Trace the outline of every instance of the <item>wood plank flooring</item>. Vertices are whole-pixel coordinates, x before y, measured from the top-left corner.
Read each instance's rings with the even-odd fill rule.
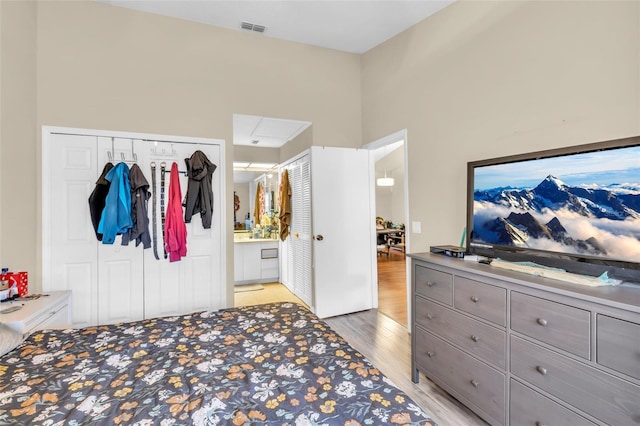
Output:
[[[410,352],[410,336],[406,327],[406,310],[405,314],[405,325],[400,324],[388,315],[373,309],[366,311],[330,318],[325,320],[333,329],[364,355],[398,387],[406,393],[419,405],[441,426],[483,426],[487,424],[439,387],[421,374],[419,386],[411,381]],[[304,304],[283,285],[278,283],[263,284],[264,290],[235,293],[235,306],[284,301],[292,301]],[[405,265],[403,259],[395,264]]]
[[[406,259],[402,252],[395,250],[390,250],[388,254],[381,254],[377,256],[378,286],[378,310],[404,326],[407,327],[408,323],[407,316],[407,296],[406,273]]]

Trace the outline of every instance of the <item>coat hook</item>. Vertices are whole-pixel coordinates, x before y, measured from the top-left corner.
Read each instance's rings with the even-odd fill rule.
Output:
[[[132,160],[133,162],[137,162],[137,155],[134,150],[134,141],[135,140],[131,139],[131,146]]]

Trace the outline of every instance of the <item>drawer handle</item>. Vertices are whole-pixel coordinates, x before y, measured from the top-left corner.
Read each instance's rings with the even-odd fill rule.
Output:
[[[431,358],[435,356],[435,353],[431,351],[428,351],[427,354],[427,356]]]
[[[476,335],[471,335],[470,337],[472,341],[477,342],[479,341],[479,337],[475,336]]]
[[[427,314],[426,317],[428,320],[432,320],[434,318],[432,314]]]
[[[427,281],[427,284],[426,282],[427,287],[432,287],[436,285],[436,282]]]
[[[536,421],[535,424],[535,426],[546,426],[545,424],[539,421]]]
[[[473,387],[476,388],[479,386],[479,382],[478,382],[475,380],[471,380],[470,382]]]
[[[472,302],[477,303],[479,300],[480,299],[476,296],[471,296],[471,298],[470,298]]]
[[[546,375],[547,373],[547,369],[541,366],[536,366],[536,371],[538,372],[542,375]]]
[[[538,318],[537,321],[538,324],[542,326],[543,326],[543,327],[548,325],[548,321],[542,318]]]

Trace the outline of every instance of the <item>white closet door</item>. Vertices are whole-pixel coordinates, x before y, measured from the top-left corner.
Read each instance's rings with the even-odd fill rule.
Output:
[[[145,295],[145,317],[174,315],[202,310],[218,309],[224,306],[226,295],[220,272],[223,256],[221,245],[222,211],[220,207],[223,192],[221,182],[222,166],[220,145],[200,145],[181,143],[158,142],[147,144],[143,171],[151,184],[150,162],[155,162],[157,179],[156,194],[157,237],[159,260],[155,259],[152,249],[145,250],[144,269]],[[209,230],[203,228],[200,215],[194,215],[191,222],[187,226],[187,256],[174,263],[164,258],[161,213],[160,205],[161,199],[160,187],[161,183],[160,168],[162,162],[166,163],[165,186],[165,210],[168,200],[171,164],[175,161],[180,171],[186,171],[185,159],[191,156],[198,148],[219,168],[213,173],[212,182],[214,201],[212,226]],[[180,173],[180,183],[183,199],[186,195],[188,180],[184,173]],[[151,217],[152,202],[150,198],[149,209]]]
[[[98,291],[98,267],[96,239],[88,207],[88,199],[102,170],[97,171],[96,136],[89,136],[55,134],[43,146],[43,152],[50,161],[43,161],[43,210],[48,213],[43,216],[43,256],[43,291],[71,290],[73,295],[72,318],[74,326],[82,327],[96,324],[98,319],[97,295]]]
[[[97,243],[98,249],[98,324],[109,324],[144,319],[143,299],[144,295],[143,265],[143,246],[135,247],[135,240],[126,246],[122,246],[122,236],[118,235],[113,245]],[[114,166],[124,159],[129,169],[133,164],[133,153],[137,155],[141,151],[142,141],[138,140],[106,137],[98,137],[98,168],[100,173],[106,163],[110,161],[108,154],[112,155]]]
[[[288,239],[287,258],[288,276],[292,292],[312,308],[313,302],[311,263],[311,225],[310,170],[309,158],[308,153],[288,166],[292,196],[291,201],[292,210],[290,234]]]
[[[295,170],[295,163],[291,163],[280,169],[281,175],[286,168],[288,171],[289,183],[292,194],[291,199],[291,206],[292,214],[290,220],[289,234],[285,240],[281,242],[280,271],[280,280],[291,292],[295,294],[294,258],[294,236],[293,232],[295,228],[295,216],[293,213],[295,200],[293,196],[296,181]]]
[[[226,306],[225,254],[223,250],[224,208],[223,141],[188,138],[177,138],[176,142],[151,142],[152,135],[45,127],[43,133],[43,291],[72,290],[73,324],[77,327],[133,320],[163,315],[173,315],[208,309],[218,309]],[[163,257],[163,244],[159,193],[157,200],[157,225],[160,260],[155,260],[152,249],[145,250],[131,241],[128,246],[122,246],[120,235],[112,246],[98,243],[91,221],[88,199],[110,155],[115,164],[124,158],[130,166],[135,152],[138,164],[148,181],[152,183],[150,168],[151,160],[157,163],[158,187],[161,161],[167,162],[167,173],[173,161],[177,161],[180,171],[186,171],[185,159],[198,149],[202,150],[218,168],[213,175],[214,209],[211,229],[204,229],[199,215],[195,215],[187,228],[187,256],[180,261],[171,263]],[[183,197],[187,190],[187,178],[183,173],[180,177]],[[171,177],[166,173],[167,196]],[[150,221],[152,204],[150,199],[149,203]]]
[[[370,309],[374,306],[373,289],[373,272],[376,264],[373,201],[373,178],[371,174],[373,167],[368,150],[361,150],[345,148],[311,147],[311,190],[313,210],[313,231],[315,239],[313,245],[314,301],[315,313],[322,318]]]
[[[314,297],[313,288],[312,261],[312,241],[313,237],[312,230],[312,210],[311,187],[311,166],[309,156],[305,156],[299,167],[300,171],[299,180],[300,178],[299,198],[300,210],[299,208],[300,224],[299,253],[300,261],[296,267],[298,268],[299,280],[297,284],[297,292],[301,295],[301,299],[310,306],[314,306],[316,302]]]

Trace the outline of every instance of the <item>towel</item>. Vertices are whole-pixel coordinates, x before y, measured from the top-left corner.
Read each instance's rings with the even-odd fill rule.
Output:
[[[291,208],[291,196],[292,194],[289,180],[288,171],[286,168],[281,177],[279,192],[279,210],[280,232],[280,237],[281,241],[285,241],[290,232],[291,216],[292,213]]]

